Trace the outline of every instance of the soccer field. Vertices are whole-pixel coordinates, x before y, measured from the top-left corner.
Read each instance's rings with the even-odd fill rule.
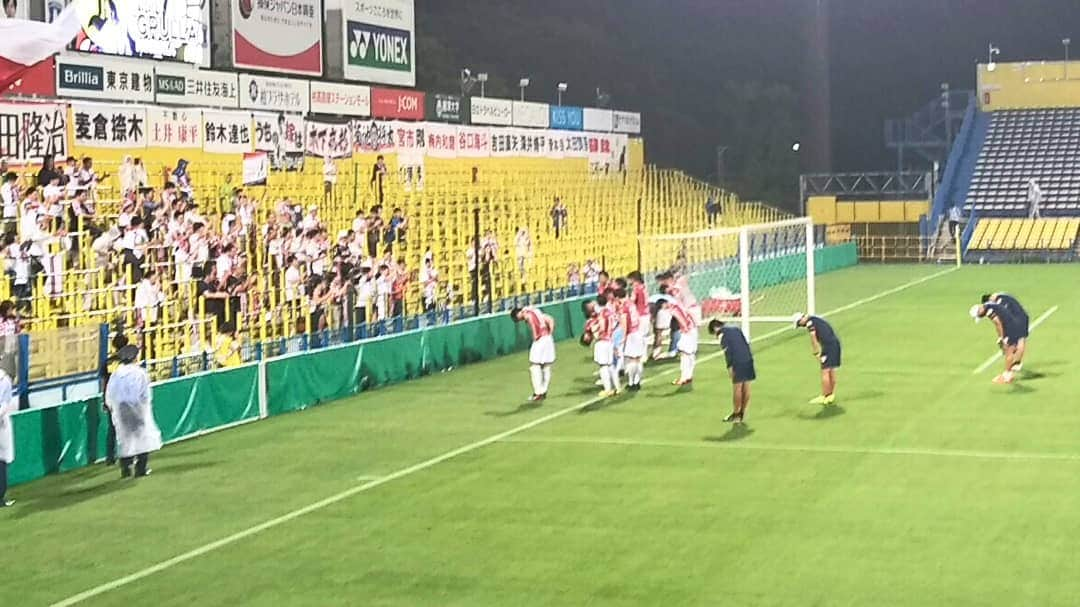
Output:
[[[692,391],[669,386],[677,365],[650,365],[642,393],[596,403],[589,352],[573,342],[561,342],[551,397],[539,407],[521,405],[529,390],[525,355],[510,356],[168,447],[155,458],[152,478],[121,482],[116,469],[97,466],[13,488],[17,506],[0,512],[3,553],[2,605],[319,605],[407,606],[734,605],[772,606],[1075,605],[1080,589],[1073,558],[1080,533],[1080,382],[1068,370],[1080,356],[1076,295],[1080,266],[860,266],[818,277],[818,302],[844,341],[844,366],[839,375],[838,406],[826,409],[805,403],[819,392],[817,369],[805,331],[784,330],[754,343],[758,374],[745,430],[720,423],[730,409],[730,385],[718,349],[704,345]],[[993,289],[1015,293],[1041,325],[1033,332],[1023,381],[1010,387],[990,384],[1000,369],[992,327],[971,322],[967,309]],[[758,338],[781,327],[759,325]]]

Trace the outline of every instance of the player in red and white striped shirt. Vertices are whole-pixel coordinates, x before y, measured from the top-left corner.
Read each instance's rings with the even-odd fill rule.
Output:
[[[695,315],[699,325],[702,318],[700,305],[689,284],[689,280],[687,276],[670,272],[666,272],[657,276],[658,285],[662,288],[666,288],[668,296],[672,297],[677,301],[686,309]]]
[[[680,377],[671,383],[680,386],[687,385],[692,382],[698,344],[698,321],[696,315],[689,309],[666,293],[668,288],[661,286],[661,295],[654,299],[660,304],[662,309],[669,311],[674,321],[678,324],[680,333],[677,347],[680,357]]]
[[[641,329],[643,323],[631,298],[625,290],[619,289],[614,293],[619,302],[618,310],[619,320],[625,336],[622,346],[621,359],[625,361],[624,366],[630,391],[639,391],[643,377],[644,358],[647,350]]]
[[[514,322],[526,322],[531,332],[533,340],[529,355],[530,365],[530,374],[533,390],[531,401],[540,401],[545,399],[550,385],[552,373],[551,368],[556,359],[555,350],[552,334],[555,328],[555,323],[552,317],[535,308],[527,307],[514,309],[509,313]]]
[[[648,359],[648,348],[650,344],[650,330],[652,326],[652,321],[648,294],[643,275],[638,271],[633,271],[628,276],[631,288],[630,296],[628,302],[631,306],[635,308],[639,319],[639,330],[646,352],[640,359],[643,365]]]
[[[607,298],[601,294],[595,301],[591,300],[584,302],[582,307],[587,319],[583,335],[583,343],[592,343],[594,351],[594,360],[600,368],[600,376],[603,388],[600,396],[605,398],[616,395],[620,388],[615,355],[614,336],[619,327],[619,320],[617,315],[611,307],[607,305]]]

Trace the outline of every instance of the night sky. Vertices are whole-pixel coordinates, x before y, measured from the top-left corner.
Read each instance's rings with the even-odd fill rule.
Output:
[[[805,140],[812,117],[806,91],[806,59],[812,51],[807,34],[813,0],[416,0],[420,88],[453,90],[461,66],[491,72],[488,95],[517,96],[517,78],[527,75],[534,81],[528,92],[530,99],[553,102],[556,81],[570,82],[567,103],[593,105],[597,85],[612,95],[613,107],[643,111],[649,160],[707,177],[715,168],[715,148],[734,136],[731,116],[724,117],[724,84],[752,82],[788,86],[796,99],[798,125],[789,137]],[[941,82],[949,82],[955,90],[974,87],[975,63],[985,60],[990,41],[1002,49],[1001,61],[1062,58],[1062,37],[1075,37],[1075,55],[1080,57],[1080,0],[828,0],[832,157],[833,171],[892,169],[896,156],[883,145],[883,120],[908,115],[937,95]],[[746,111],[734,119],[763,126],[778,116]]]

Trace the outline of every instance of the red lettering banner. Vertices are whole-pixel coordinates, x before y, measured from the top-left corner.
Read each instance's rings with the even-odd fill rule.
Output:
[[[397,89],[371,88],[371,109],[373,118],[381,118],[415,120],[423,120],[425,113],[425,95],[421,92]]]

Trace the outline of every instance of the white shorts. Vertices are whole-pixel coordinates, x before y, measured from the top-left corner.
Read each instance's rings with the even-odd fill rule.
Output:
[[[651,316],[647,315],[643,315],[639,317],[639,321],[638,334],[640,334],[643,339],[648,337],[651,331],[652,325],[652,321]]]
[[[695,326],[695,328],[687,332],[680,333],[677,345],[678,351],[685,354],[696,354],[698,347],[698,330]]]
[[[615,357],[614,354],[614,345],[612,341],[608,340],[600,340],[595,342],[594,343],[594,361],[599,365],[610,365],[614,364]]]
[[[670,328],[672,320],[672,313],[668,310],[661,309],[657,311],[656,320],[656,326],[659,331],[668,331]]]
[[[695,322],[700,326],[703,322],[703,311],[700,305],[694,305],[689,308],[690,315],[694,318]]]
[[[640,330],[627,336],[623,346],[623,356],[630,358],[641,358],[646,354],[645,339]]]
[[[540,338],[534,341],[530,349],[529,358],[531,364],[542,365],[549,365],[554,363],[556,358],[554,342],[552,336],[548,335]]]

